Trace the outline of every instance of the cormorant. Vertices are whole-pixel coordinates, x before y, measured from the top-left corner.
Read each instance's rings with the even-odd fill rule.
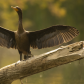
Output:
[[[22,21],[22,10],[17,6],[15,7],[11,6],[11,8],[13,8],[17,13],[19,17],[19,24],[18,29],[17,31],[13,31],[6,29],[2,27],[0,27],[0,46],[9,48],[13,48],[18,49],[20,56],[20,60],[22,60],[22,52],[24,55],[25,60],[29,55],[30,57],[31,52],[30,51],[30,47],[35,48],[33,49],[37,48],[39,49],[49,47],[55,46],[60,44],[69,42],[70,41],[79,34],[79,32],[76,28],[69,26],[60,25],[52,26],[48,28],[42,30],[34,31],[27,31],[23,28]]]

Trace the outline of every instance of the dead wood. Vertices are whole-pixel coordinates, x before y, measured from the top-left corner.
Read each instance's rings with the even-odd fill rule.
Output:
[[[11,64],[0,69],[0,84],[10,84],[15,80],[19,79],[35,74],[49,69],[55,67],[71,62],[77,60],[84,58],[84,51],[83,46],[84,42],[82,40],[81,42],[77,42],[66,46],[62,46],[57,49],[51,51],[40,55],[38,56],[31,57],[31,58],[25,61],[21,61],[16,64],[18,65],[15,65],[16,63]]]

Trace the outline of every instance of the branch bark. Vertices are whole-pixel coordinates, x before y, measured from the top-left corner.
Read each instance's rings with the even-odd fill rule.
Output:
[[[16,64],[16,63],[11,64],[0,69],[0,84],[11,84],[14,80],[19,79],[21,79],[28,76],[44,71],[54,67],[56,67],[70,62],[84,58],[84,51],[83,46],[84,42],[82,40],[81,42],[77,42],[66,46],[62,46],[57,49],[51,51],[40,55],[38,56],[31,57],[31,58],[25,61],[21,61]]]

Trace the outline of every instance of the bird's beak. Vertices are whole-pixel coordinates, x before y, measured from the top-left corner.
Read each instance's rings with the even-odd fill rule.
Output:
[[[11,6],[11,8],[12,8],[16,11],[17,11],[19,10],[15,7]]]

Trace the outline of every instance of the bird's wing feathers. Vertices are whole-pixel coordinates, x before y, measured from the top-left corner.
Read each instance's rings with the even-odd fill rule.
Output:
[[[15,46],[15,37],[14,32],[13,32],[2,27],[0,27],[0,46],[10,48],[14,48]]]
[[[33,32],[30,32],[28,33],[29,37],[30,45],[31,47],[40,49],[43,48],[50,47],[64,43],[68,42],[78,35],[79,33],[79,31],[75,28],[70,26],[66,26],[58,25],[57,26],[53,26],[45,29]]]

